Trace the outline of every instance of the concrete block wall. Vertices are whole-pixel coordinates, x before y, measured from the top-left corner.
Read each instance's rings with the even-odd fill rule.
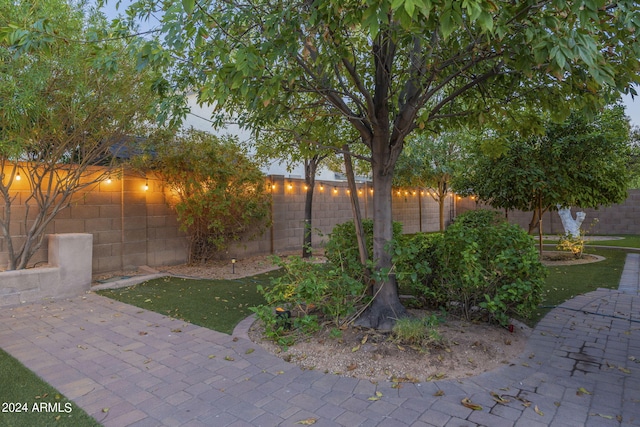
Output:
[[[183,263],[188,260],[188,243],[184,233],[179,228],[176,215],[168,203],[173,196],[160,179],[150,173],[146,175],[122,169],[113,173],[110,182],[106,180],[75,195],[70,206],[61,212],[48,226],[46,234],[77,233],[90,233],[93,239],[92,262],[94,274],[136,268],[142,264],[154,267]],[[258,238],[235,243],[219,258],[244,257],[258,255],[302,252],[305,195],[304,180],[274,176],[264,178],[271,187],[273,222]],[[314,190],[312,222],[314,247],[322,246],[335,225],[353,220],[347,183],[318,181]],[[395,189],[392,198],[394,220],[402,222],[405,233],[438,231],[439,227],[438,204],[428,194],[417,189]],[[596,217],[600,220],[591,233],[612,234],[640,234],[640,190],[632,190],[626,203],[596,210],[587,210],[587,225]],[[17,244],[25,233],[24,218],[27,183],[24,179],[16,189],[11,228]],[[445,205],[445,224],[449,224],[456,214],[481,207],[473,199],[448,196]],[[372,218],[372,201],[371,184],[358,184],[358,197],[363,218]],[[545,214],[543,219],[544,233],[560,234],[563,228],[556,212]],[[508,216],[510,220],[526,228],[532,213],[511,211]],[[47,262],[48,256],[46,242],[29,264],[30,268]],[[7,242],[0,236],[0,270],[8,264]],[[0,216],[5,213],[0,206]]]
[[[104,180],[75,194],[69,207],[61,211],[47,228],[46,234],[79,233],[90,233],[93,237],[93,254],[92,259],[93,273],[102,273],[120,270],[134,269],[141,265],[151,265],[155,266],[181,263],[186,262],[188,250],[185,235],[179,228],[175,212],[170,208],[167,202],[170,192],[163,185],[162,181],[151,174],[147,176],[125,169],[120,169],[112,172],[109,180]],[[11,228],[15,243],[20,243],[25,227],[24,216],[27,185],[26,180],[22,180],[19,186],[15,188],[17,197],[13,204]],[[34,267],[46,262],[48,257],[46,241],[30,262],[28,267]],[[0,266],[6,266],[8,262],[7,243],[4,238],[0,236]],[[95,168],[97,173],[102,172],[101,168]],[[4,211],[0,211],[0,215],[4,215]]]
[[[572,208],[573,216],[578,211],[584,211],[587,215],[582,227],[589,234],[640,234],[640,189],[628,190],[628,197],[623,203],[597,209],[584,209],[577,207]],[[553,235],[565,233],[558,213],[554,211],[545,213],[542,220],[543,228],[543,233]],[[532,217],[533,213],[520,211],[508,211],[509,222],[517,224],[527,229]],[[456,200],[456,209],[458,213],[476,209],[489,207],[470,198],[464,198]]]

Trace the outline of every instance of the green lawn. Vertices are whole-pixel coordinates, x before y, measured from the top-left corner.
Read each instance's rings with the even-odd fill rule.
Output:
[[[0,405],[0,427],[67,426],[80,427],[89,426],[100,426],[100,424],[69,400],[10,355],[0,348]]]
[[[545,296],[542,307],[527,323],[533,325],[539,321],[553,307],[577,295],[582,294],[601,288],[617,289],[619,284],[627,253],[625,250],[593,248],[587,248],[586,253],[590,253],[605,256],[606,260],[595,263],[550,267],[544,290]]]
[[[270,284],[270,279],[282,273],[279,270],[242,279],[228,280],[209,280],[187,279],[168,277],[156,279],[126,288],[98,291],[97,293],[120,301],[186,321],[201,326],[224,333],[231,334],[238,323],[252,313],[249,308],[265,303],[263,298],[256,290],[257,285],[266,286]]]

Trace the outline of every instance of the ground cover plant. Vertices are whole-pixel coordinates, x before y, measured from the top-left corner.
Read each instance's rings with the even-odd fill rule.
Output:
[[[2,404],[0,420],[1,427],[65,426],[83,427],[88,426],[99,426],[100,424],[71,401],[62,395],[54,388],[45,382],[14,358],[0,348],[0,377],[1,391],[0,395]]]
[[[242,320],[251,314],[250,308],[264,303],[264,298],[257,291],[257,285],[268,287],[272,278],[276,277],[281,274],[278,270],[250,277],[231,280],[205,280],[168,277],[151,280],[134,286],[117,289],[98,291],[98,294],[142,308],[163,314],[201,326],[227,334],[231,334],[235,326]]]

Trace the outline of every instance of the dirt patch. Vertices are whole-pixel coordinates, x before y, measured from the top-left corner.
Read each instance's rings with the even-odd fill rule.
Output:
[[[598,255],[588,254],[583,254],[581,258],[576,259],[574,255],[570,253],[561,251],[544,251],[543,254],[542,263],[547,266],[568,265],[573,265],[590,263],[602,261],[606,258]]]
[[[448,319],[436,328],[442,341],[419,347],[397,343],[389,335],[378,331],[352,327],[342,330],[339,338],[331,337],[331,329],[327,328],[313,336],[283,350],[272,342],[263,339],[263,327],[256,321],[249,331],[250,338],[271,353],[303,368],[317,370],[328,373],[374,381],[419,382],[448,378],[462,378],[477,375],[510,363],[523,352],[531,329],[521,324],[514,326],[513,331],[494,325]],[[425,314],[412,309],[412,314],[419,316]]]

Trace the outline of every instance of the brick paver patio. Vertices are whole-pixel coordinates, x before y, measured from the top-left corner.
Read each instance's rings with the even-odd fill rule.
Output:
[[[391,383],[372,384],[368,381],[303,370],[272,355],[246,339],[247,320],[240,325],[232,337],[90,293],[82,297],[5,309],[0,312],[0,346],[76,403],[105,426],[294,426],[305,420],[315,419],[315,426],[559,426],[640,426],[640,296],[637,289],[639,257],[631,257],[626,263],[631,272],[621,283],[621,291],[599,290],[575,298],[552,310],[536,327],[522,356],[509,365],[470,379],[407,384],[395,389]],[[470,410],[460,403],[465,397],[482,406],[482,410]],[[509,402],[497,403],[490,393],[502,394]],[[383,393],[378,400],[369,400],[377,392]],[[637,281],[635,289],[624,281]],[[445,395],[435,396],[440,389]]]

